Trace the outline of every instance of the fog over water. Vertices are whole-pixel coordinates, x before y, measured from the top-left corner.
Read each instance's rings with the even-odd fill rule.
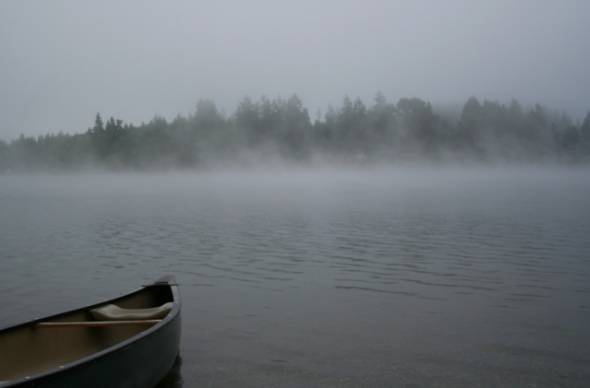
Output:
[[[2,323],[11,323],[114,296],[166,273],[176,274],[183,295],[183,336],[180,363],[163,387],[230,386],[388,387],[393,385],[445,387],[498,386],[521,387],[588,386],[590,299],[590,254],[589,175],[584,169],[389,169],[378,170],[288,170],[176,174],[28,175],[0,177],[0,303],[3,307]]]
[[[118,1],[0,1],[0,327],[117,296],[167,274],[176,275],[183,299],[180,358],[159,388],[226,387],[590,387],[590,339],[590,43],[590,0],[311,1]]]

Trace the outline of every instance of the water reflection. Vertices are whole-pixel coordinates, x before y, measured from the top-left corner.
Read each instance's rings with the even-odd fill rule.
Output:
[[[166,376],[155,388],[179,388],[183,387],[183,382],[181,370],[182,362],[182,358],[178,355],[173,366],[169,373]]]

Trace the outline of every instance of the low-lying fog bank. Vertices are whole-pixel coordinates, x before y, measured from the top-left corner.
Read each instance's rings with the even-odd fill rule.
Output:
[[[0,195],[21,190],[28,196],[45,196],[52,193],[80,195],[105,196],[124,194],[135,195],[181,195],[205,191],[209,188],[219,193],[236,191],[248,196],[257,192],[278,192],[282,199],[286,196],[304,196],[309,193],[330,192],[336,195],[349,188],[375,194],[381,192],[421,189],[447,193],[475,190],[484,195],[491,195],[505,188],[529,191],[533,196],[535,186],[564,186],[564,197],[569,186],[590,187],[590,170],[583,168],[567,168],[559,166],[516,167],[498,166],[494,167],[434,166],[415,165],[400,167],[383,166],[375,167],[338,168],[326,166],[310,168],[276,165],[268,168],[232,168],[209,170],[154,172],[112,172],[96,171],[81,173],[39,173],[0,175]]]
[[[313,121],[298,97],[252,100],[246,97],[232,115],[227,116],[219,111],[213,101],[201,100],[193,113],[170,121],[160,117],[140,125],[127,124],[112,117],[106,121],[97,113],[93,126],[83,133],[69,134],[61,133],[35,137],[21,137],[8,143],[0,141],[0,172],[27,171],[66,171],[103,170],[154,171],[243,167],[273,167],[279,164],[299,166],[368,166],[394,164],[496,164],[511,163],[524,165],[537,164],[587,164],[590,160],[590,114],[581,122],[576,122],[563,113],[557,113],[539,105],[527,108],[514,101],[508,104],[470,98],[459,113],[437,112],[429,102],[416,98],[402,98],[395,104],[387,101],[383,95],[378,94],[373,105],[367,106],[359,99],[344,99],[341,107],[329,109]]]

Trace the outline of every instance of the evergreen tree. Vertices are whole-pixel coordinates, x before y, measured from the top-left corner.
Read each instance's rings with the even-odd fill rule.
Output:
[[[94,125],[84,133],[68,134],[61,132],[34,137],[21,136],[10,142],[0,141],[0,171],[81,169],[90,166],[112,169],[191,168],[219,162],[239,162],[242,154],[270,153],[293,161],[304,161],[314,153],[321,153],[331,158],[346,159],[362,163],[373,160],[398,160],[410,157],[441,161],[445,155],[454,155],[465,160],[498,160],[524,162],[543,160],[558,160],[564,162],[590,162],[590,111],[581,123],[575,123],[567,115],[553,112],[538,104],[528,108],[513,100],[508,104],[471,97],[466,102],[460,114],[455,119],[437,114],[429,102],[416,98],[402,98],[395,104],[389,103],[382,93],[377,93],[372,106],[368,107],[359,99],[344,98],[340,107],[331,107],[312,124],[307,110],[298,96],[293,95],[286,99],[261,97],[257,102],[247,97],[242,100],[233,115],[225,117],[211,100],[199,100],[192,114],[186,117],[180,115],[170,122],[156,115],[150,122],[134,126],[112,117],[105,122],[98,112],[94,119]]]

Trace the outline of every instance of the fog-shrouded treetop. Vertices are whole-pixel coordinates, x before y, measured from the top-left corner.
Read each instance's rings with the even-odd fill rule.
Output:
[[[157,112],[170,123],[179,112],[186,117],[198,96],[213,98],[221,112],[234,112],[244,95],[288,96],[296,92],[305,102],[311,117],[348,93],[369,102],[377,89],[395,101],[405,96],[421,96],[436,106],[443,104],[459,106],[470,96],[497,101],[516,99],[526,106],[538,103],[571,113],[574,120],[583,120],[589,106],[590,22],[590,0],[504,0],[484,1],[462,0],[391,0],[205,1],[179,0],[168,2],[151,0],[101,1],[56,0],[46,1],[0,1],[0,138],[8,142],[22,134],[29,136],[62,131],[69,133],[80,132],[97,111],[107,112],[137,126]],[[415,109],[402,103],[399,110]],[[359,108],[352,100],[352,112]]]
[[[389,102],[382,93],[377,93],[372,103],[367,104],[360,99],[345,97],[339,106],[329,108],[324,115],[311,119],[308,110],[296,95],[286,98],[244,98],[231,115],[223,114],[212,100],[200,100],[191,114],[169,120],[156,116],[150,122],[134,125],[112,117],[105,119],[97,113],[93,124],[86,132],[73,134],[56,133],[32,137],[22,136],[11,142],[0,141],[0,172],[81,170],[95,168],[113,170],[149,170],[243,166],[251,165],[273,167],[277,161],[300,165],[309,165],[331,163],[359,165],[418,162],[451,163],[538,163],[585,164],[590,162],[590,112],[582,122],[575,122],[565,114],[552,111],[538,104],[526,108],[515,100],[507,103],[469,98],[457,115],[438,113],[429,102],[418,98],[401,98],[397,103]]]

